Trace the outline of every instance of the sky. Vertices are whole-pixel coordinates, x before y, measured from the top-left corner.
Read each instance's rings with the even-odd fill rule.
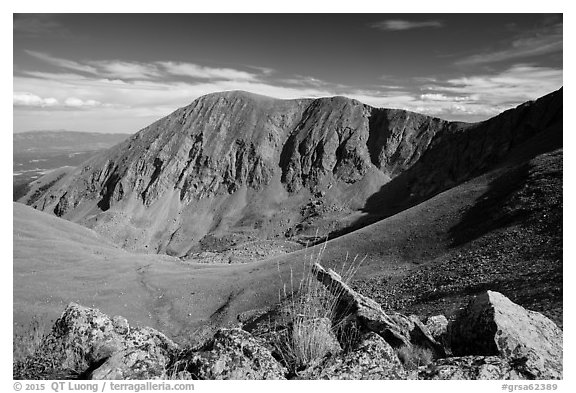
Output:
[[[479,121],[561,88],[563,75],[563,18],[560,14],[372,14],[15,14],[13,18],[13,108],[14,132],[61,129],[92,132],[133,133],[205,94],[228,90],[243,90],[284,99],[344,95],[373,106],[406,109],[450,120]]]

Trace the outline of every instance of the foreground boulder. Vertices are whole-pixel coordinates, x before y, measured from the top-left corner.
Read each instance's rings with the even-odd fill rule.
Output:
[[[97,310],[84,307],[74,303],[70,303],[61,316],[55,323],[52,330],[45,338],[34,356],[26,360],[26,364],[15,365],[15,374],[24,379],[60,379],[80,376],[86,378],[91,372],[99,367],[114,354],[128,349],[135,348],[151,353],[155,353],[160,358],[171,358],[178,350],[178,346],[163,334],[157,330],[147,327],[130,327],[126,319],[119,317],[111,318]],[[143,373],[141,377],[149,377]]]
[[[418,371],[418,379],[429,380],[506,380],[525,379],[507,360],[497,356],[469,356],[465,357],[455,357],[440,359],[426,366],[420,367]]]
[[[97,380],[138,380],[162,378],[165,374],[165,368],[168,364],[170,360],[159,348],[155,347],[146,350],[135,348],[126,349],[115,353],[111,356],[99,367],[89,375],[90,379]]]
[[[445,350],[432,336],[416,316],[408,317],[398,313],[386,314],[379,304],[373,300],[356,292],[346,284],[338,274],[330,269],[326,270],[320,264],[314,263],[312,270],[316,277],[336,299],[336,312],[339,319],[352,321],[365,330],[375,332],[385,339],[392,347],[396,348],[416,346],[428,349],[433,353],[434,357],[445,357]]]
[[[197,351],[189,351],[180,356],[169,373],[176,374],[184,371],[188,373],[195,379],[218,380],[285,379],[288,370],[278,362],[267,348],[249,333],[239,328],[232,329],[222,329],[217,332],[212,340]]]
[[[307,369],[298,375],[298,379],[320,379],[353,380],[383,380],[406,379],[406,374],[402,365],[394,350],[383,338],[376,334],[371,332],[364,336],[352,352],[339,354],[335,356],[329,356],[319,363]]]
[[[123,317],[110,318],[98,311],[71,303],[32,356],[14,365],[14,379],[152,379],[171,378],[194,379],[306,379],[499,379],[562,379],[562,331],[551,321],[539,313],[526,310],[498,293],[489,291],[477,297],[446,327],[446,317],[430,317],[425,325],[416,317],[391,312],[386,315],[374,301],[355,292],[345,285],[334,272],[324,271],[325,284],[335,295],[341,324],[338,336],[334,334],[334,319],[298,317],[292,324],[257,337],[240,328],[221,329],[203,345],[183,350],[161,333],[151,328],[131,327]],[[298,344],[304,347],[284,348],[300,355],[314,351],[313,356],[296,356],[297,363],[282,354],[291,354],[278,345],[278,340],[288,345]],[[439,350],[437,340],[449,342],[455,357],[439,358],[445,349]],[[281,334],[297,334],[286,337]]]
[[[549,319],[540,313],[527,310],[511,301],[499,292],[488,291],[476,297],[449,327],[450,340],[453,354],[457,356],[474,355],[492,356],[497,355],[515,364],[515,369],[530,379],[562,379],[562,346],[563,338],[562,331]]]
[[[449,346],[448,335],[448,330],[447,332],[449,322],[447,318],[443,315],[435,315],[427,318],[425,325],[428,331],[436,341],[443,345],[446,350]]]

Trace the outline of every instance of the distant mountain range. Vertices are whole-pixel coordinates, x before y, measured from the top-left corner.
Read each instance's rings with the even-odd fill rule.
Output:
[[[13,134],[13,197],[15,201],[27,192],[29,183],[52,170],[64,167],[73,167],[82,163],[99,152],[108,148],[128,138],[129,134],[110,134],[81,132],[57,130],[58,131],[32,131]]]
[[[33,131],[17,133],[13,134],[13,145],[14,153],[33,152],[40,152],[45,153],[49,151],[55,151],[59,152],[66,151],[93,151],[108,148],[122,141],[127,138],[130,134],[110,134],[87,132],[56,130],[58,131]]]

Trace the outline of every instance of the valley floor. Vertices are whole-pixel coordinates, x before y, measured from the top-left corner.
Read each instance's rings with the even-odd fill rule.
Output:
[[[338,269],[357,255],[363,260],[352,285],[362,293],[377,300],[386,308],[425,316],[441,313],[453,314],[472,296],[487,289],[499,291],[524,307],[540,311],[562,326],[562,149],[514,166],[506,166],[442,193],[421,204],[371,225],[329,241],[321,260],[325,266]],[[46,321],[55,320],[70,301],[97,308],[110,315],[122,315],[138,325],[155,327],[180,342],[196,342],[216,328],[236,321],[236,316],[245,311],[268,307],[278,302],[283,287],[302,276],[309,266],[310,258],[318,253],[321,245],[246,264],[206,264],[182,261],[168,256],[131,254],[112,245],[90,230],[15,202],[14,207],[14,309],[15,333],[37,316]]]

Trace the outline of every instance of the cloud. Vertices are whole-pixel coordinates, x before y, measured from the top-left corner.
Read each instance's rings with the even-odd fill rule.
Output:
[[[244,90],[279,98],[317,97],[335,95],[334,90],[322,89],[311,86],[281,86],[256,80],[172,80],[141,80],[121,81],[94,76],[69,73],[27,72],[14,76],[14,90],[32,92],[39,97],[53,97],[59,104],[50,108],[39,106],[21,106],[15,98],[14,121],[18,131],[33,129],[38,127],[76,129],[91,131],[124,132],[134,132],[150,124],[159,118],[167,115],[180,107],[187,105],[200,96],[218,91],[233,90]]]
[[[343,95],[376,107],[405,109],[451,120],[477,121],[484,120],[505,110],[559,88],[562,84],[562,70],[550,67],[539,67],[529,64],[517,64],[500,72],[469,74],[448,78],[424,78],[415,87],[414,79],[396,80],[393,86],[376,85],[361,89],[356,86],[344,85],[301,75],[282,75],[275,78],[256,71],[248,72],[239,69],[206,67],[195,64],[166,61],[144,64],[140,67],[131,67],[140,63],[123,62],[124,67],[117,67],[118,61],[100,61],[64,63],[63,72],[18,71],[14,78],[14,120],[20,130],[37,128],[42,124],[56,128],[81,129],[91,131],[135,132],[180,107],[187,105],[200,96],[218,91],[241,90],[283,99],[308,98]],[[95,73],[70,70],[78,64],[97,68]],[[57,58],[43,56],[52,61]]]
[[[420,99],[424,101],[429,101],[450,102],[455,102],[474,101],[475,99],[469,96],[448,96],[443,94],[435,93],[425,93],[427,94],[422,94],[420,95]]]
[[[64,105],[68,107],[80,108],[85,107],[96,107],[101,105],[100,101],[92,100],[93,99],[84,100],[74,97],[69,97],[64,101]]]
[[[173,75],[185,76],[194,78],[205,79],[239,80],[257,80],[257,75],[255,74],[230,68],[213,68],[191,63],[169,62],[158,62],[158,64],[163,67],[165,71]]]
[[[246,67],[260,71],[263,74],[268,76],[269,75],[270,75],[277,71],[276,70],[272,68],[266,67],[256,66],[250,65],[246,65]]]
[[[90,61],[89,64],[96,67],[98,70],[97,74],[104,76],[128,79],[148,79],[158,77],[161,75],[158,69],[155,65],[132,62],[118,61]]]
[[[52,97],[44,98],[34,94],[26,92],[13,92],[13,106],[36,107],[46,107],[55,106],[59,104],[57,99]]]
[[[27,54],[47,63],[63,69],[77,71],[108,78],[115,78],[119,81],[123,79],[130,79],[147,80],[170,76],[184,76],[197,79],[222,80],[254,81],[260,78],[258,74],[231,68],[208,67],[192,63],[173,62],[169,61],[152,63],[143,63],[113,60],[102,60],[96,61],[90,60],[81,62],[60,58],[41,52],[25,50]],[[249,68],[258,69],[262,75],[268,75],[272,73],[272,70],[268,68],[259,68],[252,66]]]
[[[482,97],[484,101],[488,102],[503,103],[515,102],[519,103],[528,100],[541,96],[561,87],[563,83],[563,70],[550,67],[540,67],[528,64],[516,64],[499,73],[469,76],[448,79],[444,82],[444,86],[435,86],[434,89],[442,91],[447,91],[459,94],[474,94]]]
[[[69,31],[62,26],[55,18],[54,15],[48,14],[13,14],[13,33],[29,36],[37,36],[56,35],[61,36],[68,35]]]
[[[396,91],[392,90],[377,92],[370,90],[353,92],[345,95],[374,106],[383,107],[405,109],[450,120],[477,121],[484,120],[527,101],[532,100],[556,90],[562,86],[563,70],[550,67],[540,67],[528,64],[516,64],[500,72],[479,74],[443,79],[438,78],[422,80],[424,84],[420,93],[405,89]]]
[[[439,28],[444,26],[443,22],[439,20],[416,21],[400,20],[385,20],[377,22],[371,24],[370,27],[386,31],[400,31],[423,28]]]
[[[83,100],[75,97],[69,97],[62,100],[52,97],[42,97],[36,94],[25,92],[13,92],[13,104],[15,107],[44,108],[63,109],[70,108],[81,109],[89,107],[97,107],[103,105],[100,102],[92,99]]]
[[[24,52],[31,56],[41,60],[49,64],[53,65],[57,67],[66,69],[94,74],[98,73],[97,69],[93,66],[82,64],[78,62],[60,58],[58,58],[42,52],[33,51],[29,50],[24,50]]]
[[[556,90],[563,85],[563,70],[550,67],[542,67],[526,64],[517,64],[497,73],[466,76],[437,81],[424,87],[428,92],[420,95],[421,106],[415,105],[415,110],[430,114],[454,116],[455,119],[471,120],[491,117],[527,101],[532,100]]]
[[[563,23],[558,23],[551,26],[546,26],[530,32],[524,33],[508,43],[506,48],[500,50],[482,53],[466,57],[457,61],[456,65],[464,66],[493,63],[516,59],[545,55],[553,53],[562,53],[563,47]]]

